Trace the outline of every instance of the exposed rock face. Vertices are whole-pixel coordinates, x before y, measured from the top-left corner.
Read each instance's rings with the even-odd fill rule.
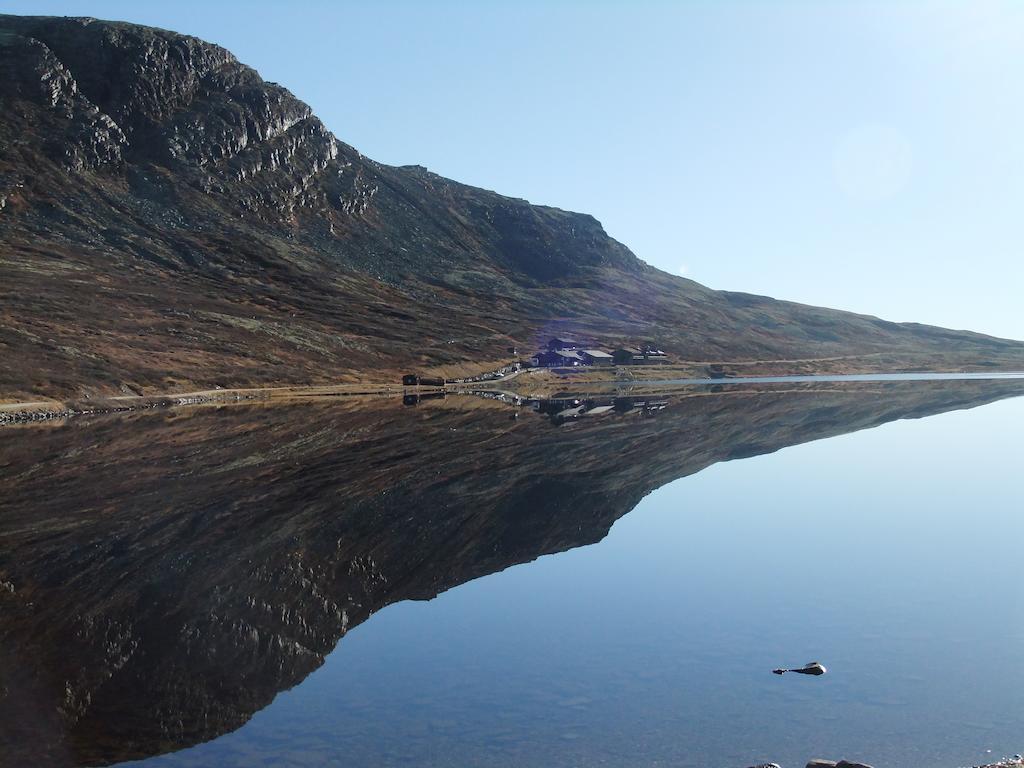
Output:
[[[285,222],[300,208],[342,227],[350,217],[363,215],[382,186],[392,187],[390,206],[417,206],[423,191],[446,199],[432,202],[438,213],[452,205],[468,220],[461,223],[468,231],[480,223],[492,230],[484,239],[496,240],[510,263],[526,273],[554,277],[577,266],[606,264],[638,270],[641,264],[622,246],[610,240],[592,217],[533,207],[521,201],[486,194],[479,200],[464,199],[469,190],[415,167],[396,169],[377,165],[336,140],[307,106],[282,87],[262,80],[257,73],[217,46],[167,31],[88,19],[16,17],[0,17],[0,27],[11,44],[5,66],[24,87],[10,89],[6,96],[15,102],[35,90],[45,97],[33,99],[41,107],[53,109],[70,125],[89,121],[67,110],[67,103],[76,98],[116,135],[115,145],[125,145],[130,165],[162,168],[223,205]],[[76,171],[121,159],[97,153],[90,163],[65,166]],[[37,63],[24,60],[26,47],[33,50]],[[456,220],[434,222],[445,229],[460,223]],[[421,256],[432,256],[428,247]]]
[[[121,147],[127,147],[132,164],[157,164],[174,172],[177,178],[205,192],[230,193],[234,203],[256,213],[272,210],[289,216],[296,206],[325,201],[323,188],[306,197],[338,155],[337,142],[307,106],[281,87],[263,82],[252,69],[241,64],[226,50],[192,38],[158,30],[99,22],[92,19],[43,19],[6,17],[8,47],[5,69],[14,76],[7,95],[14,100],[25,97],[53,110],[84,138],[91,137],[95,150],[81,161],[64,163],[68,170],[78,171],[122,160]]]
[[[7,32],[0,32],[0,95],[14,103],[25,102],[38,106],[48,119],[37,128],[48,133],[42,148],[45,154],[69,171],[80,171],[120,162],[127,141],[120,127],[78,90],[78,85],[69,71],[45,44],[34,38],[28,38]]]
[[[0,752],[15,765],[60,766],[101,764],[183,748],[237,728],[281,691],[302,682],[347,631],[393,601],[431,598],[445,589],[542,555],[600,541],[614,522],[654,488],[722,460],[768,452],[795,443],[1020,394],[1023,383],[1007,382],[879,387],[858,390],[684,398],[656,414],[607,415],[559,429],[535,414],[511,421],[503,406],[475,401],[466,408],[439,400],[406,409],[394,402],[270,408],[248,407],[140,414],[118,418],[0,429],[0,464],[5,482],[0,512]]]
[[[527,349],[552,332],[572,332],[613,346],[653,339],[678,360],[859,358],[854,369],[1023,366],[1024,345],[988,337],[910,325],[711,290],[646,266],[589,216],[536,205],[444,179],[420,167],[390,167],[371,161],[333,136],[309,107],[217,46],[167,31],[90,19],[0,16],[0,355],[17,363],[0,368],[0,397],[70,396],[130,389],[153,393],[176,387],[334,381],[358,371],[459,364],[502,364],[509,346]]]

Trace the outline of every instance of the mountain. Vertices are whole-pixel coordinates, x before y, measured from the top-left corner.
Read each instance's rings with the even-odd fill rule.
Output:
[[[0,464],[4,479],[0,510],[0,765],[68,766],[106,764],[180,749],[230,732],[319,667],[345,633],[395,601],[428,599],[459,584],[549,554],[600,541],[649,491],[712,465],[906,418],[916,418],[1024,394],[1024,382],[1010,380],[813,386],[671,399],[660,410],[622,409],[556,426],[543,415],[524,412],[512,420],[508,405],[472,398],[426,401],[408,408],[393,400],[339,401],[292,407],[236,406],[142,413],[0,429]]]
[[[653,340],[679,361],[806,360],[847,357],[850,370],[1022,368],[1024,343],[903,323],[710,289],[650,267],[606,234],[596,219],[459,184],[418,167],[391,167],[373,161],[336,139],[307,106],[278,84],[268,83],[221,47],[168,31],[84,18],[0,16],[0,357],[0,400],[158,392],[218,386],[323,383],[374,378],[389,381],[409,367],[483,372],[506,363],[508,346],[528,349],[553,333],[573,333],[610,346]],[[678,240],[686,240],[684,214]]]

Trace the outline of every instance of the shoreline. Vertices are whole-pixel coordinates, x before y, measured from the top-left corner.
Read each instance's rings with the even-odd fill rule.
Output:
[[[334,386],[290,386],[255,388],[228,388],[153,395],[127,395],[63,401],[55,400],[6,403],[0,403],[0,426],[57,420],[81,416],[136,412],[150,409],[213,405],[229,405],[260,402],[280,402],[297,401],[328,397],[353,397],[366,396],[389,397],[402,395],[401,385],[364,385],[343,384]]]
[[[1024,371],[965,372],[936,372],[932,371],[888,373],[822,374],[779,376],[734,376],[714,378],[619,379],[588,375],[592,371],[563,373],[546,369],[524,369],[503,376],[470,383],[452,383],[441,386],[403,386],[399,384],[351,384],[249,388],[227,388],[152,395],[126,395],[63,401],[51,400],[0,403],[0,426],[60,420],[83,416],[136,412],[150,409],[213,405],[228,405],[261,402],[282,404],[328,398],[369,397],[398,397],[408,394],[443,393],[447,394],[508,393],[498,386],[505,382],[525,376],[541,386],[528,387],[532,392],[515,394],[528,397],[550,397],[571,388],[579,396],[608,394],[602,389],[610,387],[646,389],[668,393],[671,388],[748,386],[754,384],[866,383],[1024,380]]]

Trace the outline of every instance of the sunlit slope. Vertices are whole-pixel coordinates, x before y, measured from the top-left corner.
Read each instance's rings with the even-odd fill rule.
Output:
[[[172,32],[87,19],[0,17],[0,354],[0,398],[11,399],[275,383],[309,383],[392,375],[409,367],[452,366],[478,370],[504,362],[510,345],[526,349],[555,332],[581,335],[610,346],[654,340],[677,360],[784,360],[850,357],[853,369],[900,369],[1023,368],[1024,344],[724,292],[655,270],[607,235],[595,219],[456,183],[419,168],[382,166],[335,138],[306,105],[214,45]],[[679,248],[686,249],[686,211],[680,211]]]

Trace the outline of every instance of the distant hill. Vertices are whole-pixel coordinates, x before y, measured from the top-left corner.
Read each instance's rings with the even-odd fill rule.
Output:
[[[391,167],[374,162],[335,138],[305,104],[279,85],[268,83],[223,48],[172,32],[90,19],[0,16],[0,358],[0,400],[252,384],[328,382],[444,365],[480,371],[507,361],[507,347],[529,348],[553,333],[572,333],[610,346],[654,341],[678,361],[785,360],[886,354],[884,367],[909,369],[1024,368],[1024,343],[717,291],[649,267],[587,215],[538,206],[445,179],[419,167]],[[862,371],[882,366],[870,356],[851,365]],[[680,214],[679,242],[686,242],[685,211]]]

